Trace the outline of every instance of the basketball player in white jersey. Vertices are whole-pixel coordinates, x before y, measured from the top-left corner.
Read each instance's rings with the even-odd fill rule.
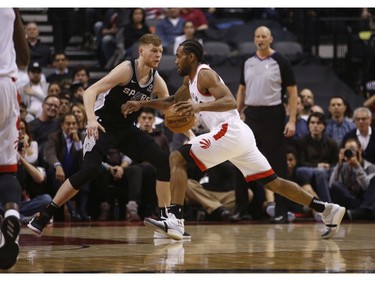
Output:
[[[18,165],[17,155],[18,141],[19,105],[19,99],[16,88],[16,82],[18,67],[27,67],[29,60],[29,51],[22,22],[18,10],[11,8],[0,8],[0,24],[1,28],[0,35],[0,152],[0,201],[4,208],[4,219],[1,224],[0,232],[0,269],[9,269],[16,263],[19,251],[18,238],[20,230],[20,226],[18,206],[21,198],[21,187],[16,177],[16,173]]]
[[[153,107],[160,110],[167,108],[172,104],[176,103],[176,112],[183,114],[190,112],[198,113],[211,132],[198,136],[170,154],[170,166],[171,176],[170,181],[172,196],[170,211],[164,221],[158,221],[147,217],[143,223],[173,239],[180,240],[184,231],[183,208],[188,179],[186,167],[190,163],[194,163],[203,171],[227,160],[231,162],[240,170],[247,181],[256,181],[266,188],[300,204],[305,205],[322,214],[323,220],[327,227],[326,231],[322,234],[322,238],[329,238],[336,234],[346,209],[336,204],[322,202],[312,196],[295,183],[278,177],[275,173],[265,157],[258,150],[253,133],[249,127],[240,119],[235,98],[217,73],[204,63],[203,56],[204,51],[200,43],[194,40],[186,40],[178,47],[176,55],[176,63],[178,72],[184,77],[183,85],[178,89],[175,95],[161,100],[145,101],[129,101],[121,107],[125,117],[130,113],[138,110],[142,107]]]

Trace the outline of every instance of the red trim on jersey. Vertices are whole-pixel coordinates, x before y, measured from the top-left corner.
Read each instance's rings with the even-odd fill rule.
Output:
[[[17,172],[18,165],[16,164],[11,164],[9,165],[1,165],[0,168],[0,173],[6,173],[13,172]]]
[[[189,153],[190,155],[193,159],[200,170],[203,172],[207,170],[206,166],[197,158],[191,150],[190,151]]]
[[[276,173],[272,170],[274,169],[270,169],[270,170],[260,173],[252,175],[246,177],[245,180],[248,182],[258,180],[264,178],[265,178],[274,174]]]
[[[216,141],[223,137],[226,133],[228,129],[228,123],[223,123],[225,124],[222,124],[220,131],[213,136],[213,137]]]
[[[18,131],[20,127],[21,118],[20,114],[18,114],[18,118],[16,123],[16,127]],[[17,94],[18,105],[20,105],[21,101],[21,97],[17,89],[16,96]]]

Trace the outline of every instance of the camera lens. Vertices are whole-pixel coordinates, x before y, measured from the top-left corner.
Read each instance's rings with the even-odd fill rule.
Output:
[[[348,149],[347,148],[344,152],[344,156],[347,158],[352,158],[354,154],[352,150]]]
[[[18,144],[18,151],[22,151],[22,150],[24,146],[23,140],[22,142],[21,140]]]

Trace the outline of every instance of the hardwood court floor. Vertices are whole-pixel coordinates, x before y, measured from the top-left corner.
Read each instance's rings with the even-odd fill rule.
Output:
[[[45,229],[43,237],[36,237],[25,225],[21,230],[20,243],[21,249],[18,261],[11,269],[0,273],[171,273],[368,273],[375,273],[375,224],[367,223],[343,223],[335,238],[328,240],[319,239],[324,227],[323,223],[308,222],[278,225],[261,222],[254,222],[231,224],[187,224],[186,229],[192,236],[191,241],[177,241],[152,238],[152,232],[141,223],[133,224],[122,222],[60,223],[55,223]]]

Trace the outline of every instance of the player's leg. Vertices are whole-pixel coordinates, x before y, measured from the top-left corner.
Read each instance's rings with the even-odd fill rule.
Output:
[[[171,177],[170,181],[171,185],[171,206],[167,221],[161,223],[151,219],[150,224],[160,231],[166,234],[171,238],[178,240],[182,239],[184,231],[183,208],[188,181],[187,167],[190,163],[197,166],[203,171],[209,168],[226,161],[233,151],[233,143],[238,142],[236,131],[239,131],[237,124],[223,124],[208,133],[199,135],[193,139],[187,144],[172,152],[169,158],[169,163],[171,171]]]
[[[309,207],[317,212],[322,213],[322,217],[323,221],[327,227],[326,231],[322,234],[322,238],[330,238],[336,234],[338,230],[345,212],[345,208],[340,206],[336,204],[324,202],[320,201],[304,190],[297,184],[293,182],[278,177],[278,178],[268,183],[265,187],[295,202]]]
[[[258,150],[254,141],[248,148],[247,152],[237,157],[230,159],[233,164],[238,167],[245,177],[247,181],[257,181],[266,188],[289,199],[294,202],[307,206],[320,213],[322,213],[323,220],[327,227],[326,231],[322,236],[322,238],[330,238],[336,233],[338,229],[345,212],[345,208],[335,204],[322,202],[304,190],[299,185],[294,182],[283,179],[277,176],[272,169],[264,155]],[[249,134],[248,140],[252,134]]]
[[[160,216],[166,216],[165,211],[165,207],[169,208],[171,196],[169,183],[170,179],[169,158],[169,152],[163,150],[148,133],[142,131],[138,128],[135,127],[130,129],[131,131],[131,139],[129,136],[124,143],[119,149],[123,153],[135,161],[144,161],[150,163],[155,168],[156,174],[156,191]]]
[[[59,208],[78,193],[80,187],[91,180],[98,172],[101,166],[103,159],[103,154],[99,150],[97,146],[95,145],[91,152],[86,153],[82,167],[77,173],[73,175],[63,183],[57,192],[53,199],[44,211],[42,211],[40,215],[34,218],[29,222],[28,227],[32,230],[39,235],[41,235],[44,228],[55,214],[58,209]]]
[[[170,205],[170,209],[166,214],[166,219],[161,221],[148,218],[145,219],[145,224],[154,228],[154,230],[173,239],[180,240],[183,238],[184,230],[183,211],[183,207],[186,188],[187,184],[187,180],[186,161],[182,155],[180,151],[177,150],[172,152],[169,158],[170,162],[171,172],[171,187],[173,183],[177,188],[171,189],[172,197],[172,204]],[[190,145],[184,145],[183,149],[185,155],[190,149]]]
[[[19,247],[18,240],[21,226],[20,221],[20,216],[18,206],[21,196],[21,188],[18,181],[13,173],[0,174],[0,194],[1,202],[4,208],[4,219],[1,223],[0,240],[0,269],[9,269],[16,263],[19,252]]]
[[[0,145],[1,149],[0,160],[0,201],[4,209],[4,219],[1,223],[0,230],[0,269],[10,269],[16,262],[18,257],[19,251],[18,239],[20,230],[20,221],[19,206],[21,195],[21,187],[15,175],[18,165],[16,148],[18,139],[18,133],[17,124],[19,120],[19,109],[17,97],[17,92],[15,84],[10,77],[0,77],[0,137]]]
[[[168,238],[168,229],[166,229],[164,224],[170,215],[169,210],[170,210],[171,202],[170,177],[170,173],[169,154],[162,150],[159,145],[155,141],[151,141],[143,150],[142,154],[144,159],[152,164],[156,169],[156,192],[158,201],[158,205],[160,214],[160,218],[157,220],[150,218],[145,218],[144,222],[146,226],[152,227],[157,233],[154,233],[154,238]],[[186,238],[190,238],[189,234],[182,232],[186,235],[178,236],[173,237],[179,239]]]

